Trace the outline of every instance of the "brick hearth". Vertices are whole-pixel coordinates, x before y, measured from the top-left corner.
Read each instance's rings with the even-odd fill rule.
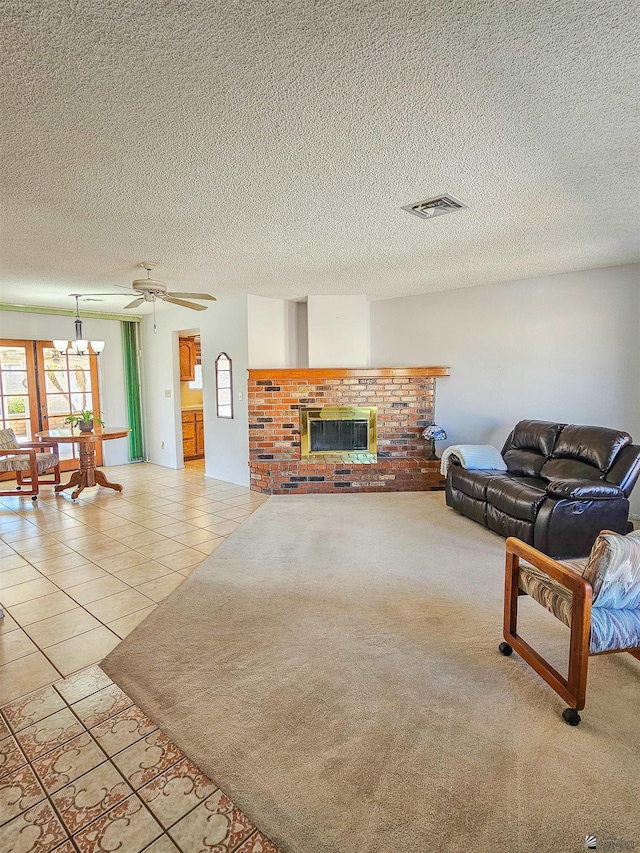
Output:
[[[425,459],[425,443],[420,434],[423,428],[434,420],[435,376],[448,376],[448,368],[425,367],[421,368],[398,368],[249,370],[249,429],[251,489],[268,494],[339,492],[354,490],[370,492],[387,491],[426,490],[443,487],[438,462]],[[364,453],[349,453],[301,458],[300,443],[300,409],[313,406],[377,406],[377,457]]]

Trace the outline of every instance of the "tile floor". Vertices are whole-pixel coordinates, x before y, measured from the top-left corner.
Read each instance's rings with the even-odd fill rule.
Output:
[[[186,578],[265,498],[239,486],[203,478],[202,464],[195,461],[179,472],[144,464],[107,468],[107,477],[124,485],[123,494],[88,488],[76,502],[45,487],[36,505],[28,498],[0,497],[0,601],[5,611],[0,632],[0,853],[98,853],[119,850],[123,853],[277,853],[276,848],[96,665],[104,656]]]

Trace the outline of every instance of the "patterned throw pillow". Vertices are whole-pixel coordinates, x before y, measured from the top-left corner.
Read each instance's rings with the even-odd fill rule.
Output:
[[[640,608],[640,531],[635,531],[629,535],[609,534],[600,535],[594,544],[583,575],[593,586],[593,607],[616,609],[632,609]]]

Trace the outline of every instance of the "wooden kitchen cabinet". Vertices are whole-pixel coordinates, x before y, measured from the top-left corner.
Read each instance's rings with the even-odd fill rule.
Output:
[[[180,376],[180,381],[194,381],[195,377],[196,353],[196,343],[194,339],[181,338],[179,341],[179,354]]]
[[[203,410],[182,410],[182,419],[183,455],[185,460],[204,458],[204,433]]]

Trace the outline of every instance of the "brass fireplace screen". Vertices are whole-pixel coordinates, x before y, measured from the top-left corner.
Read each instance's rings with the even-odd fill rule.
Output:
[[[329,454],[352,453],[361,453],[376,454],[377,449],[376,428],[377,407],[324,407],[301,409],[301,456],[305,457]]]

